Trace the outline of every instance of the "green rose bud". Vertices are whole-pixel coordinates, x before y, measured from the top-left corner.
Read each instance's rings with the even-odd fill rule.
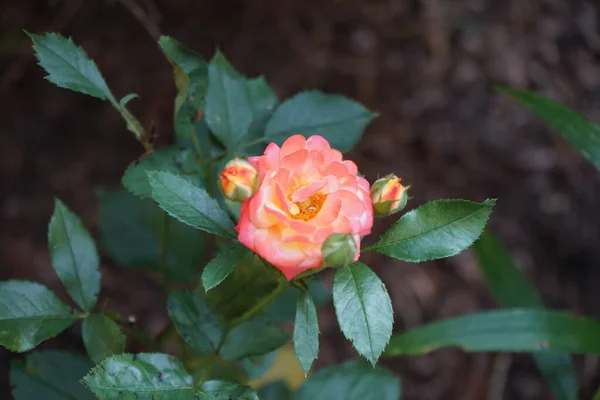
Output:
[[[352,235],[340,233],[336,233],[329,236],[324,243],[322,247],[323,267],[328,267],[341,266],[352,263],[355,259],[358,251],[356,243]]]

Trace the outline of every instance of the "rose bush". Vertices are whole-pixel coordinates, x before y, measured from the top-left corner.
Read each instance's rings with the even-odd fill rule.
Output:
[[[242,204],[238,226],[239,241],[281,270],[288,280],[309,269],[316,268],[322,264],[322,245],[329,236],[335,233],[353,234],[357,249],[354,261],[359,259],[361,237],[370,234],[373,223],[373,207],[370,196],[370,187],[367,180],[358,176],[357,164],[348,160],[343,160],[341,152],[331,148],[327,140],[321,136],[315,135],[307,139],[299,134],[287,139],[280,147],[274,143],[269,144],[262,156],[250,157],[248,161],[258,169],[259,181],[257,192]]]
[[[126,107],[137,95],[131,93],[118,100],[84,50],[59,34],[31,35],[38,59],[52,83],[108,101],[119,112],[146,152],[125,169],[122,189],[98,191],[100,248],[81,220],[58,199],[48,230],[51,263],[73,302],[68,305],[39,283],[16,280],[0,282],[0,345],[16,352],[27,352],[81,320],[81,337],[87,354],[56,351],[36,351],[10,367],[14,400],[42,399],[59,392],[76,399],[173,399],[330,399],[399,400],[400,379],[376,364],[381,356],[422,354],[444,345],[467,349],[522,351],[533,344],[533,351],[539,352],[539,343],[561,343],[550,338],[526,335],[527,343],[499,349],[497,338],[522,333],[523,321],[543,320],[542,326],[576,324],[561,314],[541,314],[538,309],[512,315],[472,314],[464,317],[483,321],[476,324],[450,320],[446,330],[430,325],[393,335],[393,306],[385,284],[367,264],[357,261],[361,252],[373,251],[406,262],[421,262],[452,256],[468,248],[480,236],[495,203],[494,199],[479,203],[457,199],[433,200],[393,220],[382,235],[361,249],[361,239],[371,233],[374,216],[382,217],[402,211],[408,200],[407,190],[392,173],[370,185],[352,161],[344,160],[340,151],[350,151],[376,114],[353,100],[311,89],[281,101],[264,78],[244,78],[218,50],[210,62],[170,37],[161,37],[158,44],[172,66],[178,92],[174,112],[175,144],[156,148],[152,135]],[[170,321],[159,332],[145,333],[134,315],[121,315],[109,307],[102,287],[103,261],[110,256],[122,268],[147,269],[160,279]],[[361,362],[348,362],[321,370],[307,377],[320,353],[319,306],[331,299],[340,331],[374,368]],[[282,375],[283,382],[267,385],[260,381],[268,370],[289,375],[293,369],[279,363],[292,348],[301,369],[298,382]],[[335,266],[330,286],[316,272]],[[565,359],[555,358],[547,363],[563,368]],[[585,337],[600,337],[600,324],[593,325],[594,333]],[[279,324],[293,321],[293,333]],[[490,275],[502,277],[503,270]],[[485,341],[486,328],[492,336]],[[315,134],[307,138],[297,133]],[[554,346],[551,350],[571,350]]]

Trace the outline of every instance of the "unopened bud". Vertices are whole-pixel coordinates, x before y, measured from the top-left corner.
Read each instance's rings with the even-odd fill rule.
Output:
[[[407,203],[409,197],[407,192],[409,187],[404,187],[400,182],[402,179],[393,174],[389,174],[373,183],[371,186],[371,197],[373,204],[375,215],[379,217],[386,216],[396,213],[404,209]]]
[[[356,257],[358,249],[355,241],[352,235],[340,233],[334,233],[327,238],[322,247],[323,267],[342,266],[352,263]]]
[[[256,168],[251,164],[249,162],[239,158],[235,158],[227,163],[220,175],[219,183],[224,196],[233,201],[242,202],[248,199],[256,192],[258,180],[258,174]]]

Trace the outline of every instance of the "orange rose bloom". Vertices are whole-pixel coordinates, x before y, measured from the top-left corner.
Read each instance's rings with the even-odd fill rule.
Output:
[[[238,237],[242,243],[281,270],[288,280],[308,269],[319,267],[322,263],[322,244],[333,233],[351,234],[356,242],[356,262],[360,252],[360,237],[370,234],[373,222],[373,211],[369,183],[363,178],[357,176],[358,170],[356,164],[351,161],[343,161],[341,152],[331,148],[326,139],[316,135],[306,139],[301,135],[295,135],[286,140],[281,147],[273,143],[269,144],[262,156],[247,159],[258,170],[259,178],[257,193],[241,204],[240,220],[237,227]]]

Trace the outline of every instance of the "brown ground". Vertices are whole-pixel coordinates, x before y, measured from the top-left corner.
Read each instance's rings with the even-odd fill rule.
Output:
[[[2,0],[0,7],[0,177],[2,192],[0,235],[2,279],[15,277],[33,279],[61,288],[51,269],[46,247],[46,229],[55,195],[71,206],[90,227],[96,227],[96,206],[92,188],[99,186],[116,187],[126,165],[143,151],[108,104],[52,86],[34,61],[23,28],[36,33],[57,30],[73,37],[95,60],[115,94],[140,93],[132,108],[147,127],[154,123],[162,143],[171,137],[173,86],[170,69],[151,37],[159,29],[209,57],[217,45],[247,75],[264,74],[282,98],[313,87],[352,96],[381,114],[351,157],[370,179],[393,170],[413,186],[413,205],[445,196],[480,200],[498,196],[499,200],[490,227],[506,241],[551,306],[600,317],[600,299],[597,288],[600,277],[600,215],[595,194],[600,193],[600,175],[565,142],[549,132],[535,117],[491,91],[494,83],[533,88],[569,104],[598,121],[600,117],[600,42],[598,31],[600,7],[592,0],[371,0],[240,1],[140,0],[151,13],[146,30],[125,6],[136,1]],[[550,399],[550,393],[528,357],[484,354],[468,356],[454,349],[384,363],[403,377],[405,400],[466,399]],[[470,253],[447,260],[415,265],[367,256],[367,262],[376,267],[391,292],[396,314],[396,329],[494,306]],[[105,260],[104,294],[115,297],[123,310],[141,315],[149,327],[164,322],[163,301],[155,285],[141,274],[124,273]],[[341,337],[330,307],[321,315],[322,345],[320,366],[355,354]],[[589,399],[600,378],[597,356],[576,358],[582,388],[581,399]],[[503,393],[487,398],[493,375],[501,381],[503,372],[507,381]],[[64,340],[76,342],[78,336],[66,334]]]

